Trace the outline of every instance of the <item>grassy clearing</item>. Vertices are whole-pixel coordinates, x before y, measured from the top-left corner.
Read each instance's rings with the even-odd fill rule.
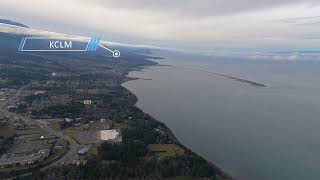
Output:
[[[14,135],[15,133],[15,131],[9,127],[5,126],[4,127],[0,127],[0,136],[8,137]]]
[[[7,86],[8,82],[7,80],[2,80],[1,78],[0,83],[0,87],[3,87]]]
[[[97,156],[98,154],[98,147],[91,147],[89,151],[90,154]]]
[[[46,131],[45,131],[40,128],[27,128],[29,129],[22,130],[18,130],[16,131],[18,135],[24,135],[39,134],[47,134]]]
[[[73,126],[66,129],[64,130],[69,131],[81,131],[90,130],[90,125],[82,124],[78,126]]]
[[[64,134],[72,138],[75,138],[76,137],[76,133],[78,132],[74,131],[67,131],[65,132],[64,133]]]
[[[189,176],[176,176],[178,177],[174,177],[167,179],[170,180],[196,180],[196,179]]]
[[[24,135],[24,137],[29,139],[31,141],[35,141],[40,140],[40,136],[42,135],[36,134],[30,134],[28,135]]]
[[[154,153],[153,155],[159,158],[170,157],[179,156],[184,154],[185,153],[184,149],[183,149],[179,146],[175,144],[151,144],[147,147]]]
[[[78,142],[76,138],[77,132],[75,131],[67,131],[62,134],[65,134],[67,136],[68,136]]]
[[[72,98],[69,97],[65,95],[62,95],[58,96],[54,96],[50,98],[51,102],[51,103],[56,104],[62,105],[66,105],[72,101]]]
[[[115,129],[124,129],[129,128],[129,125],[125,123],[114,123],[112,125],[114,130]]]
[[[57,130],[61,130],[60,125],[58,123],[54,123],[49,125],[52,129],[59,131]]]
[[[77,89],[76,92],[80,94],[84,94],[82,93],[93,95],[105,95],[110,94],[110,91],[106,89]]]

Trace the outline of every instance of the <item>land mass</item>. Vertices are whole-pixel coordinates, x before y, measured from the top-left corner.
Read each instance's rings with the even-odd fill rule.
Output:
[[[132,79],[127,77],[128,72],[157,64],[147,59],[157,58],[149,55],[136,54],[137,50],[126,47],[117,47],[121,52],[121,57],[116,60],[104,51],[93,53],[28,53],[16,52],[22,35],[4,33],[0,33],[0,142],[3,148],[0,149],[0,178],[39,179],[201,179],[233,179],[220,169],[196,154],[181,144],[167,126],[142,111],[136,107],[137,97],[120,84]]]
[[[17,26],[22,27],[28,28],[28,26],[24,24],[17,22],[5,19],[0,19],[0,23],[5,24]]]

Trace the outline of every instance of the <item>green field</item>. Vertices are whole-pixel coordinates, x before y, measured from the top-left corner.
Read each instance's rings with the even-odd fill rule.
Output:
[[[89,153],[94,155],[97,156],[98,156],[98,147],[91,147],[89,151]]]
[[[54,123],[50,125],[49,126],[55,130],[61,130],[60,125],[58,123]]]
[[[8,81],[6,80],[1,79],[0,82],[0,87],[6,87],[8,83]]]
[[[76,135],[77,132],[75,131],[68,131],[64,132],[64,134],[74,139],[75,139]]]
[[[185,151],[179,146],[175,144],[150,144],[148,147],[154,154],[156,157],[161,158],[168,157],[172,157],[176,156],[183,155]]]
[[[77,91],[76,89],[77,93],[84,94],[82,93],[93,95],[105,95],[110,94],[110,91],[106,89],[77,89]]]
[[[38,134],[43,134],[41,135],[47,134],[47,132],[39,128],[27,128],[29,129],[22,130],[18,130],[16,131],[18,135],[23,135]]]
[[[15,131],[10,128],[11,127],[3,126],[5,127],[0,127],[0,136],[4,136],[7,137],[11,136],[15,134]]]
[[[112,125],[114,130],[115,129],[124,129],[129,128],[129,125],[126,123],[114,123]]]
[[[63,133],[64,135],[68,136],[74,140],[78,143],[77,138],[76,140],[77,132],[78,131],[67,131]]]
[[[197,179],[187,176],[176,176],[178,177],[174,177],[167,179],[170,180],[195,180]]]
[[[49,102],[53,104],[66,105],[72,101],[72,98],[69,97],[65,95],[58,95],[54,96],[50,98],[51,102]]]

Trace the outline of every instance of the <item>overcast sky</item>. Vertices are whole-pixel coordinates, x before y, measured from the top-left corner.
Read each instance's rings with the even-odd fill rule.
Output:
[[[218,51],[248,51],[257,52],[311,50],[320,50],[320,5],[319,0],[196,0],[120,0],[23,0],[0,0],[0,17],[18,21],[33,27],[47,30],[86,35],[104,35],[105,40],[122,41],[122,43],[134,43],[182,49],[191,49],[197,51],[204,51],[208,53],[214,53]]]

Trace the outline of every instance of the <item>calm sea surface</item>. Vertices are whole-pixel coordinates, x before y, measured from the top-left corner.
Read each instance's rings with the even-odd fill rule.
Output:
[[[156,60],[160,63],[173,66],[154,66],[138,72],[131,72],[130,76],[153,80],[138,80],[127,82],[123,85],[138,96],[137,106],[171,128],[179,140],[186,146],[240,179],[247,180],[320,180],[320,67],[319,63],[287,62],[269,62],[237,60],[166,54],[162,54],[163,60]],[[210,72],[220,73],[266,84],[268,88],[257,87],[215,75]]]

